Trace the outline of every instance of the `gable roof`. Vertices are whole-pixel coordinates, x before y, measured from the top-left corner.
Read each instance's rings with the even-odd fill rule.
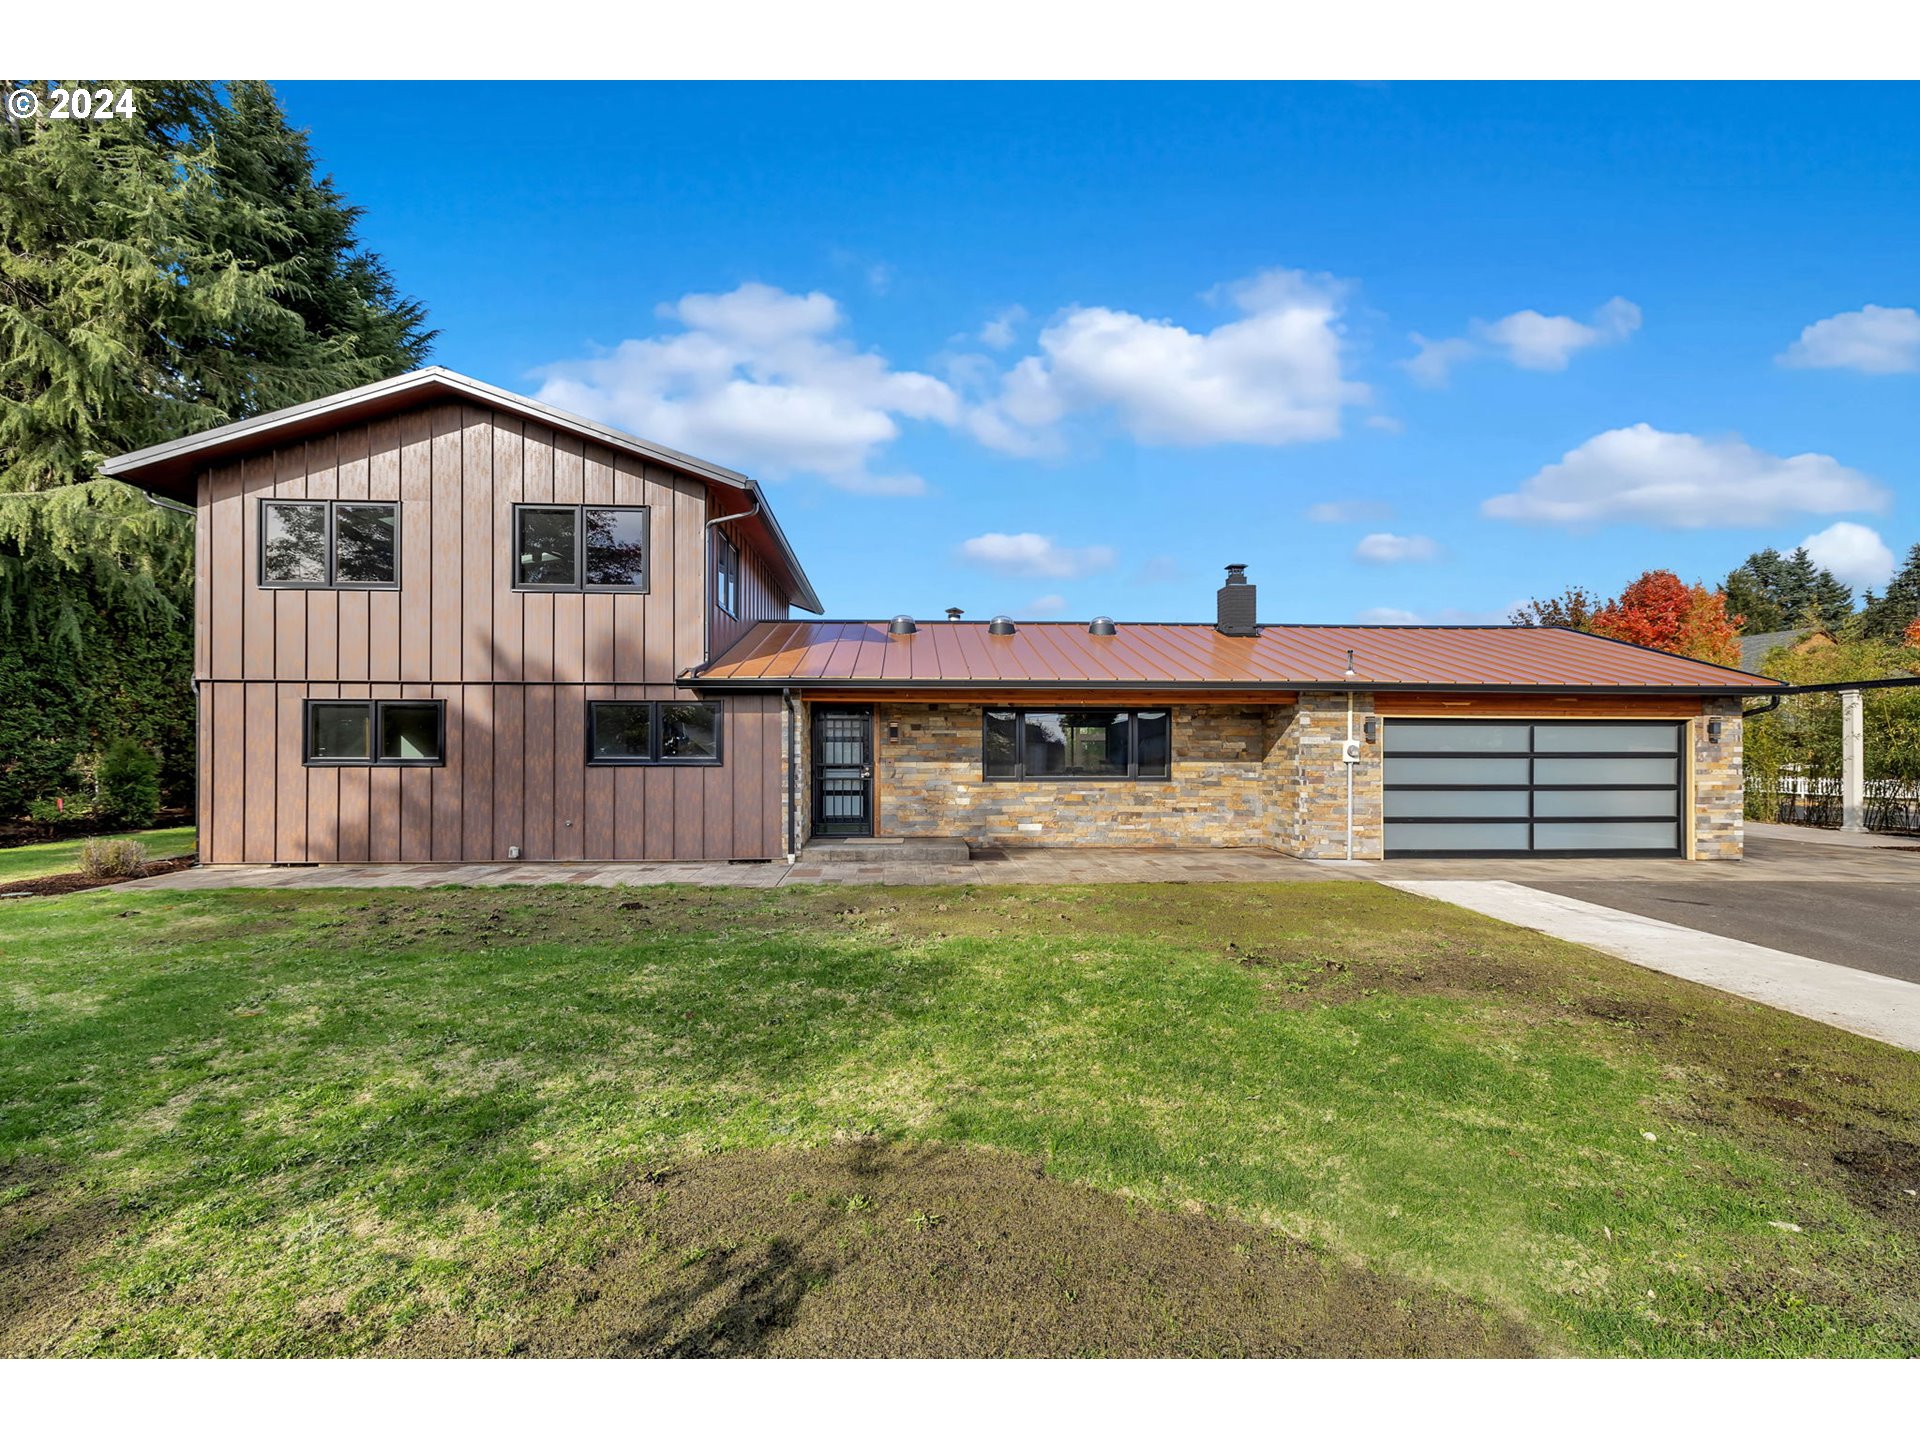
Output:
[[[1461,626],[1268,625],[1255,637],[1225,637],[1210,624],[1120,624],[1113,636],[1092,635],[1083,622],[1021,622],[1013,635],[995,636],[981,622],[921,622],[913,635],[890,635],[886,621],[763,621],[690,679],[699,687],[763,688],[793,684],[882,689],[1181,689],[1600,691],[1738,694],[1777,688],[1782,682],[1585,633],[1555,628]]]
[[[756,547],[784,570],[795,606],[819,615],[823,608],[755,479],[436,365],[131,452],[101,463],[101,474],[190,504],[195,501],[195,478],[206,468],[246,454],[407,411],[438,400],[467,401],[517,415],[603,445],[615,451],[668,466],[717,487],[743,492],[760,507],[757,515],[741,523],[758,541]]]

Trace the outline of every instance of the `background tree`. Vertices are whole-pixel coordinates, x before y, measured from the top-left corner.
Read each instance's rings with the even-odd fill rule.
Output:
[[[1529,601],[1510,615],[1510,624],[1522,627],[1559,627],[1586,631],[1600,603],[1595,596],[1581,587],[1573,586],[1554,597]]]
[[[1619,597],[1602,605],[1593,615],[1589,627],[1593,633],[1716,664],[1737,665],[1739,653],[1737,620],[1727,614],[1725,592],[1708,590],[1699,583],[1689,586],[1668,570],[1650,570],[1628,585]]]
[[[191,670],[192,523],[93,473],[97,459],[418,367],[432,343],[420,305],[398,294],[380,262],[356,241],[360,213],[315,171],[310,149],[265,84],[139,83],[137,117],[76,124],[39,119],[0,125],[0,816],[20,813],[29,799],[74,785],[73,759],[126,736],[159,752],[168,800],[189,795],[194,748]]]
[[[1903,636],[1920,616],[1920,543],[1915,543],[1903,566],[1889,583],[1885,592],[1868,603],[1862,613],[1862,631],[1868,638],[1890,640]]]
[[[1754,553],[1726,577],[1724,587],[1729,611],[1743,617],[1741,633],[1749,635],[1769,633],[1800,627],[1836,630],[1853,615],[1854,601],[1851,590],[1826,568],[1817,566],[1803,546],[1786,556],[1771,547]]]

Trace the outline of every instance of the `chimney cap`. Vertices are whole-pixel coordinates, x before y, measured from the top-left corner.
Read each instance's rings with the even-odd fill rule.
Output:
[[[1247,584],[1245,573],[1248,567],[1246,564],[1227,564],[1225,567],[1227,574],[1226,584]]]
[[[945,614],[948,621],[959,621],[965,612],[959,607],[947,607]]]

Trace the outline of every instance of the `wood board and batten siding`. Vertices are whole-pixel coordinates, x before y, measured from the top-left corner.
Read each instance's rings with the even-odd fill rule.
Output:
[[[694,699],[674,678],[728,642],[755,619],[784,618],[788,607],[770,566],[742,545],[740,617],[709,612],[708,491],[704,481],[515,416],[473,404],[440,403],[269,450],[201,473],[196,652],[201,694],[200,815],[207,863],[499,861],[515,846],[526,859],[709,859],[770,857],[785,850],[779,763],[783,720],[778,696],[742,695],[724,699],[720,766],[588,767],[585,728],[589,700]],[[398,589],[271,589],[260,586],[260,501],[273,498],[397,500],[400,504]],[[511,570],[513,505],[523,503],[646,505],[650,511],[649,592],[640,595],[516,591]],[[434,699],[446,701],[446,763],[435,767],[305,766],[301,719],[306,699]]]

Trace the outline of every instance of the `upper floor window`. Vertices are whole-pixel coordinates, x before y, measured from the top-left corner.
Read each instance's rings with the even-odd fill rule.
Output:
[[[399,507],[395,502],[262,500],[260,518],[260,583],[266,586],[322,588],[329,587],[378,588],[398,585]]]
[[[986,711],[983,738],[983,775],[986,780],[1099,779],[1168,779],[1170,758],[1170,712],[1163,710]]]
[[[738,582],[739,560],[738,549],[729,538],[716,532],[715,567],[716,604],[729,617],[738,617]]]
[[[515,555],[513,581],[515,588],[542,590],[644,591],[648,588],[649,512],[647,507],[527,504],[514,507]]]

